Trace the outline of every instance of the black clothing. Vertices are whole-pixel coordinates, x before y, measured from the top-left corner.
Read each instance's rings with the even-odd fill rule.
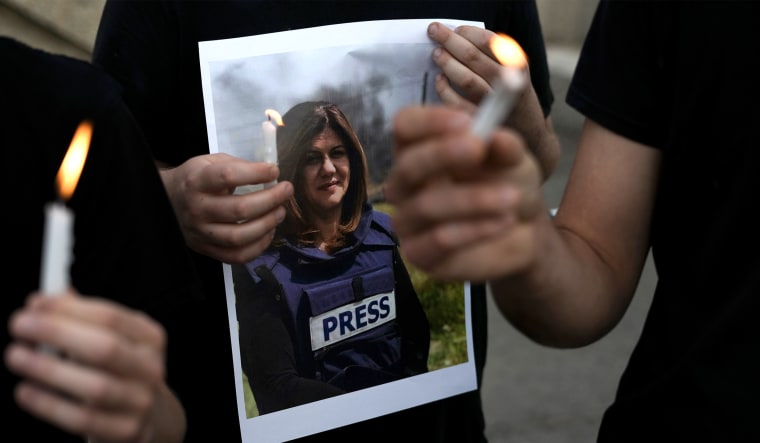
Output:
[[[124,85],[126,100],[145,132],[156,159],[175,166],[194,156],[209,153],[197,42],[245,36],[340,23],[374,20],[416,18],[444,18],[482,21],[487,29],[507,33],[517,40],[529,56],[532,81],[546,116],[553,101],[543,39],[535,1],[453,1],[321,1],[293,0],[236,2],[171,0],[147,2],[108,0],[105,6],[94,50],[94,62],[102,66]],[[209,374],[203,379],[214,383],[198,383],[196,394],[205,400],[198,403],[185,401],[189,419],[188,441],[240,441],[232,366],[223,367],[224,362],[232,362],[222,265],[217,261],[198,254],[193,254],[204,277],[204,290],[209,294],[206,339],[216,345],[209,354],[196,353],[213,362],[216,375]],[[343,441],[371,436],[384,441],[403,435],[413,441],[484,442],[484,421],[479,390],[306,438],[305,441]],[[479,386],[485,362],[487,322],[485,286],[475,285],[472,289],[473,335]]]
[[[0,174],[6,210],[0,222],[0,230],[10,237],[12,264],[5,273],[2,302],[3,325],[0,329],[0,342],[4,350],[10,340],[6,324],[10,313],[24,305],[27,295],[38,288],[45,204],[57,199],[53,180],[81,120],[90,119],[93,123],[93,134],[89,151],[79,182],[67,206],[74,211],[74,260],[71,270],[71,283],[82,294],[108,298],[146,312],[166,325],[169,334],[178,323],[170,315],[185,306],[190,306],[200,299],[191,261],[172,209],[142,134],[120,97],[120,85],[88,63],[30,48],[12,39],[0,37],[0,58],[6,63],[0,71]],[[82,442],[82,436],[72,436],[29,415],[15,405],[12,392],[19,379],[1,365],[3,432],[7,435],[22,436],[29,441]],[[174,351],[169,350],[167,361],[174,361]]]
[[[567,102],[591,119],[621,135],[661,150],[663,162],[652,222],[651,247],[659,279],[653,302],[640,338],[620,382],[615,401],[605,413],[599,435],[599,442],[683,441],[732,442],[760,441],[760,429],[755,422],[760,394],[760,328],[756,325],[760,307],[760,236],[753,210],[760,198],[760,156],[755,129],[760,118],[757,55],[760,51],[760,3],[748,2],[603,2],[596,14],[567,97]]]

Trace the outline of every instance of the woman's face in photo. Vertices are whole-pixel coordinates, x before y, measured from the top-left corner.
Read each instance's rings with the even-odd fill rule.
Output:
[[[304,193],[312,210],[321,217],[333,215],[339,216],[342,199],[345,195],[349,185],[350,169],[350,163],[347,149],[342,140],[332,128],[327,128],[314,138],[311,147],[306,151],[303,172],[303,179]]]

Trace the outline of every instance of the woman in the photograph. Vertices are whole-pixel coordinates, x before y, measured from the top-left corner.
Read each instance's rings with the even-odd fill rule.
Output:
[[[233,266],[242,368],[247,377],[260,413],[267,413],[426,372],[430,341],[429,323],[401,258],[388,214],[374,210],[368,200],[368,168],[364,150],[347,118],[336,105],[321,100],[299,103],[282,116],[284,123],[277,132],[280,179],[292,182],[295,192],[286,205],[286,216],[276,231],[272,245],[258,258],[244,265]]]

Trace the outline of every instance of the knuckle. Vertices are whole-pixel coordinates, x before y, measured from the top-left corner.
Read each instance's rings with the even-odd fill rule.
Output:
[[[228,164],[224,164],[220,166],[219,165],[219,169],[217,173],[221,183],[226,184],[233,182],[235,175],[234,167]]]
[[[476,78],[472,75],[466,75],[461,77],[459,81],[459,86],[463,89],[468,91],[476,89],[478,87],[479,83]]]
[[[480,49],[474,46],[469,46],[464,49],[461,55],[461,59],[465,64],[469,64],[477,60],[481,56],[482,52]]]
[[[249,214],[248,206],[245,199],[235,199],[234,203],[230,209],[235,221],[236,220],[241,220],[249,218],[252,214]]]
[[[107,401],[111,393],[110,384],[108,381],[101,377],[93,377],[88,384],[88,389],[86,395],[86,402],[93,405],[102,405]]]

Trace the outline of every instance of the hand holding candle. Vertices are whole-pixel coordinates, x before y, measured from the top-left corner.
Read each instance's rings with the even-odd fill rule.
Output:
[[[527,60],[523,50],[515,40],[503,34],[497,34],[492,37],[490,44],[491,49],[497,59],[502,65],[498,77],[494,80],[493,89],[483,100],[475,115],[472,130],[474,134],[483,139],[488,138],[495,128],[505,120],[519,98],[528,81]]]
[[[78,127],[73,137],[69,148],[64,158],[56,177],[56,186],[60,201],[48,203],[45,209],[45,228],[43,236],[43,245],[40,278],[40,289],[47,294],[60,293],[68,288],[70,281],[69,270],[72,260],[73,232],[73,223],[74,215],[64,204],[72,195],[76,187],[88,152],[92,131],[92,126],[90,122],[84,121]]]

